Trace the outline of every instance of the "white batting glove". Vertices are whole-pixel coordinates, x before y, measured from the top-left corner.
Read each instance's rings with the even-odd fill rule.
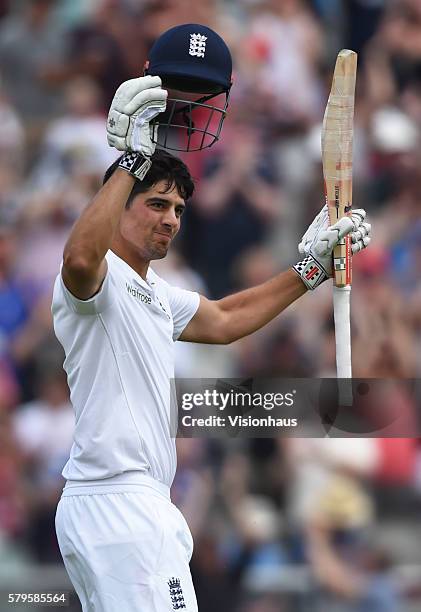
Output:
[[[107,122],[107,138],[109,145],[121,151],[127,151],[138,152],[148,158],[155,152],[155,145],[152,141],[153,131],[150,121],[166,109],[167,91],[161,88],[161,79],[157,76],[145,76],[126,81],[119,86],[113,99],[110,109]]]
[[[299,252],[307,256],[304,260],[297,263],[293,268],[309,289],[314,289],[325,280],[332,276],[332,250],[344,236],[350,234],[352,255],[357,253],[368,246],[371,240],[371,225],[364,221],[367,213],[362,209],[353,210],[350,217],[344,217],[332,226],[329,225],[328,207],[325,205],[304,234],[298,247]]]

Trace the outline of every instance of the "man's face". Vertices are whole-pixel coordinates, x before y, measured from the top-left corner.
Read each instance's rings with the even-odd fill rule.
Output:
[[[146,192],[135,197],[129,209],[125,210],[121,218],[120,231],[122,237],[129,247],[144,259],[149,261],[165,257],[172,240],[178,232],[180,227],[180,220],[185,208],[185,202],[180,196],[175,185],[166,193],[167,185],[165,181],[161,181]]]

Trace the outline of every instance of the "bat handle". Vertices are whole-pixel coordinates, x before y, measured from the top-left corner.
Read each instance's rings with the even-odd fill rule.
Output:
[[[339,402],[340,406],[352,406],[353,401],[352,390],[352,373],[351,350],[350,311],[350,304],[351,286],[347,285],[343,287],[333,287],[334,318],[336,345],[336,358],[339,398]]]

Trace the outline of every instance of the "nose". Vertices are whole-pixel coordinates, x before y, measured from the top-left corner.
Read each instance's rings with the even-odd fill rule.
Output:
[[[175,208],[171,207],[166,210],[162,220],[163,225],[170,229],[173,231],[177,229],[178,228],[179,220],[177,216],[176,215]]]

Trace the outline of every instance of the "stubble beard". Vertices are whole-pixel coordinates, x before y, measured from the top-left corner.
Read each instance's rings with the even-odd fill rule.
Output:
[[[145,251],[146,257],[149,261],[161,259],[165,258],[168,252],[170,244],[166,245],[161,245],[159,246],[155,244],[151,243],[146,247]]]

